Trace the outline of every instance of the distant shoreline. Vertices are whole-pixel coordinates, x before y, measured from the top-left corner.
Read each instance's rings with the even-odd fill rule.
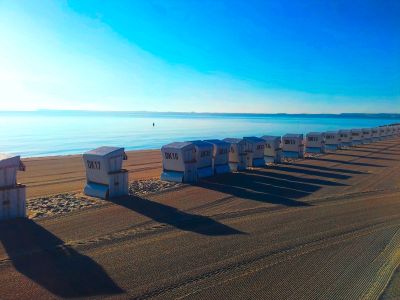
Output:
[[[179,116],[202,117],[216,117],[220,116],[225,117],[252,117],[256,118],[265,117],[291,117],[314,118],[339,118],[343,119],[352,118],[356,118],[387,119],[400,119],[400,113],[350,113],[328,114],[313,114],[301,113],[297,114],[283,113],[230,113],[208,112],[162,112],[140,111],[107,111],[85,110],[50,110],[42,109],[44,110],[28,111],[0,111],[0,115],[10,114],[15,115],[19,115],[30,114],[39,115],[43,114],[48,115],[67,115],[69,116],[74,115],[78,116],[87,115],[87,116],[94,115],[121,115],[128,116],[126,115],[139,116]]]

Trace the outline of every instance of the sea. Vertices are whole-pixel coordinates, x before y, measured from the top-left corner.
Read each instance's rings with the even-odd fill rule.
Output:
[[[372,127],[400,122],[400,117],[384,117],[377,116],[371,117],[360,115],[293,115],[279,114],[275,115],[257,114],[165,113],[133,112],[96,112],[74,111],[36,111],[32,112],[0,112],[0,153],[18,154],[24,157],[34,157],[78,154],[103,145],[124,147],[128,150],[159,149],[162,145],[176,141],[186,141],[202,139],[221,139],[229,137],[259,136],[266,135],[282,135],[288,133],[302,133],[357,128]]]

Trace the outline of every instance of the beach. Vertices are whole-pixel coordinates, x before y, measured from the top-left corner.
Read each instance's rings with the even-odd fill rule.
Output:
[[[0,0],[1,39],[0,64],[0,300],[106,299],[293,300],[400,300],[400,1],[190,1],[30,1]]]
[[[55,156],[23,159],[23,161],[26,166],[26,172],[19,172],[18,177],[21,183],[28,185],[27,196],[29,198],[67,192],[71,192],[82,191],[85,183],[85,172],[82,157],[81,155],[71,155],[69,156]],[[141,180],[159,177],[161,170],[161,154],[160,150],[146,150],[142,151],[133,151],[127,152],[128,160],[123,166],[129,171],[129,180]]]
[[[8,299],[90,297],[179,299],[234,298],[307,299],[311,298],[332,299],[391,299],[400,297],[398,268],[400,258],[400,137],[265,168],[255,168],[237,173],[223,175],[201,181],[195,185],[182,184],[156,188],[161,170],[161,155],[159,150],[131,151],[123,166],[130,171],[131,192],[129,197],[96,203],[35,219],[10,221],[0,224],[0,264],[1,298]],[[82,195],[85,177],[81,155],[23,159],[27,170],[18,174],[19,181],[27,185],[28,203],[41,197],[50,199],[67,195],[87,201],[92,200]]]

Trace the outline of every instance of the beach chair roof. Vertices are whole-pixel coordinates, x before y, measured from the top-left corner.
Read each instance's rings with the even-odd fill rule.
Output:
[[[269,141],[274,141],[279,140],[279,141],[281,140],[281,136],[279,136],[265,135],[261,137],[262,140],[263,138],[263,140],[268,142]]]
[[[308,135],[306,136],[321,136],[325,135],[325,132],[310,132],[306,134]]]
[[[230,143],[225,140],[213,139],[209,139],[211,140],[205,140],[205,142],[206,142],[213,145],[220,146],[224,146],[229,147],[230,145]]]
[[[201,149],[211,149],[212,147],[212,145],[209,145],[211,144],[205,141],[197,140],[193,141],[189,141],[198,148]]]
[[[24,171],[25,171],[25,167],[21,160],[19,155],[12,155],[8,154],[0,153],[0,168],[13,167],[19,168],[19,170]]]
[[[290,134],[286,134],[282,137],[285,138],[297,138],[301,139],[303,138],[303,134],[294,134],[288,133]]]
[[[14,158],[19,158],[19,156],[15,155],[6,154],[4,153],[0,153],[0,162],[3,161],[8,160]]]
[[[239,138],[226,138],[222,140],[231,144],[237,144],[243,142],[243,139]]]
[[[175,142],[162,146],[162,149],[182,149],[194,147],[194,146],[193,142]]]
[[[262,139],[257,137],[251,136],[253,137],[244,137],[243,140],[247,141],[245,142],[256,143],[261,143],[259,142],[263,143],[266,142]]]
[[[124,148],[117,147],[103,146],[86,152],[85,151],[84,155],[92,155],[102,157],[110,157],[118,154],[125,155]]]

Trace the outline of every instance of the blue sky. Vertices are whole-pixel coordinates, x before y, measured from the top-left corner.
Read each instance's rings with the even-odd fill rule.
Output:
[[[0,110],[72,109],[221,112],[310,113],[367,112],[400,112],[400,1],[256,1],[211,0],[197,1],[182,0],[154,1],[100,1],[0,0]]]

